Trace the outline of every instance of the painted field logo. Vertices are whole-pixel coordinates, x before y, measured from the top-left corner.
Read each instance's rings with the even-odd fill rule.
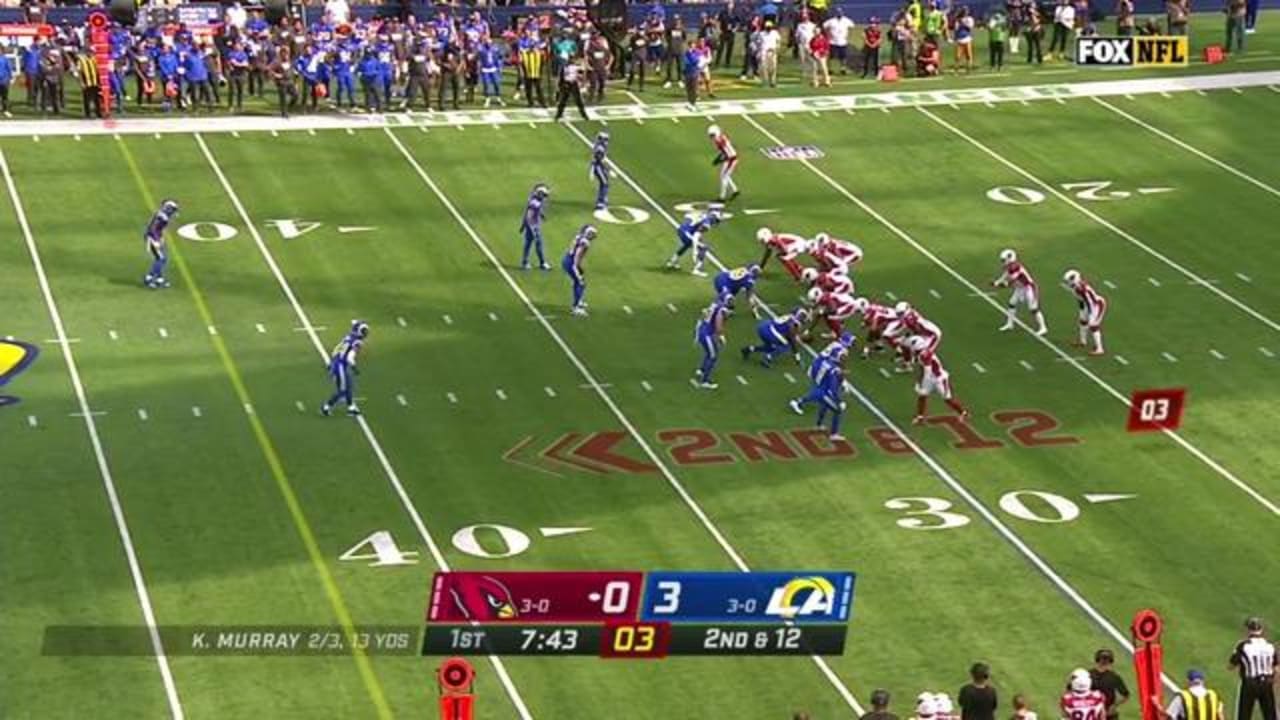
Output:
[[[765,156],[774,160],[811,160],[823,157],[824,153],[816,146],[806,145],[802,146],[779,146],[765,147],[761,149]]]
[[[1189,64],[1189,53],[1188,38],[1184,36],[1149,36],[1145,37],[1079,37],[1076,42],[1076,65],[1124,67],[1145,66],[1185,66]]]
[[[39,350],[36,346],[23,342],[15,340],[0,339],[0,387],[2,387],[29,367],[39,354]],[[0,395],[0,407],[18,403],[18,398],[4,395]]]

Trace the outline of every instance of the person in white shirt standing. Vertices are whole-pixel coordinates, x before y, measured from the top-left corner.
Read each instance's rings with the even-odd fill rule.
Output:
[[[772,23],[766,23],[760,35],[758,54],[762,84],[766,84],[772,88],[777,88],[777,77],[778,57],[781,46],[781,35]]]
[[[817,68],[813,67],[810,43],[818,31],[818,26],[811,20],[808,9],[803,9],[801,13],[801,18],[794,31],[795,43],[798,50],[798,57],[801,65],[802,81],[807,81]]]
[[[1054,20],[1053,33],[1048,55],[1052,61],[1055,52],[1059,53],[1058,57],[1063,60],[1067,59],[1067,46],[1075,27],[1076,11],[1070,0],[1060,0],[1054,11]]]
[[[227,25],[241,31],[243,31],[247,22],[247,11],[243,8],[239,2],[235,2],[225,10],[225,20]]]
[[[842,8],[836,7],[832,16],[823,24],[823,28],[827,35],[831,46],[831,57],[837,64],[842,75],[847,73],[849,53],[849,42],[850,36],[856,24],[845,16]]]

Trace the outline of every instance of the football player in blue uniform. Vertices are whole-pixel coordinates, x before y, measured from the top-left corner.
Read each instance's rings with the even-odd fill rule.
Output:
[[[762,365],[767,368],[771,366],[773,360],[784,348],[790,350],[797,364],[801,362],[799,351],[798,336],[801,330],[806,327],[810,319],[810,312],[803,308],[797,308],[794,312],[763,320],[757,326],[757,332],[762,343],[757,346],[744,346],[740,352],[745,361],[757,352],[763,354]]]
[[[570,278],[572,285],[572,297],[571,314],[578,316],[587,316],[585,296],[585,271],[583,263],[592,241],[597,237],[597,228],[591,224],[585,224],[576,235],[571,246],[562,259],[562,268]]]
[[[527,270],[529,266],[529,256],[531,248],[536,250],[540,268],[548,271],[549,265],[545,262],[542,233],[542,223],[545,217],[546,206],[550,193],[550,188],[546,184],[538,183],[532,189],[525,208],[520,229],[524,240],[521,268]]]
[[[805,414],[804,405],[813,402],[819,403],[818,425],[822,424],[828,412],[832,413],[831,440],[844,440],[839,433],[839,428],[845,406],[841,398],[844,382],[844,363],[854,343],[853,334],[847,333],[838,340],[833,342],[813,359],[808,372],[811,388],[805,396],[788,401],[791,409],[800,416]]]
[[[740,292],[746,291],[749,306],[754,316],[759,318],[759,312],[756,307],[754,287],[761,273],[761,267],[757,264],[753,264],[719,272],[714,278],[713,285],[717,298],[728,297],[733,300]]]
[[[690,379],[695,388],[715,389],[719,386],[711,380],[711,376],[725,342],[724,329],[726,319],[731,313],[728,303],[721,299],[715,299],[703,312],[695,327],[695,342],[703,353],[703,360],[695,378]]]
[[[678,269],[680,265],[680,258],[692,248],[695,252],[695,263],[692,274],[702,277],[707,276],[702,268],[708,249],[704,236],[713,227],[722,221],[722,206],[714,205],[704,214],[700,215],[693,213],[688,214],[677,228],[676,233],[679,246],[664,266],[671,269]]]
[[[335,392],[321,407],[321,413],[326,416],[330,415],[333,408],[339,401],[345,402],[347,406],[347,413],[352,416],[361,414],[354,398],[354,376],[358,374],[357,363],[357,356],[369,334],[369,324],[359,320],[354,320],[350,331],[334,349],[327,367],[327,371],[334,381],[336,386]]]
[[[609,181],[609,170],[607,164],[607,155],[610,138],[608,132],[600,131],[597,135],[592,147],[592,154],[589,171],[589,176],[597,183],[598,187],[595,206],[595,210],[602,210],[608,207]]]
[[[167,246],[164,236],[164,232],[179,210],[178,202],[167,198],[153,216],[147,226],[144,235],[145,244],[152,258],[150,269],[144,277],[144,285],[151,289],[166,288],[170,286],[168,280],[163,276],[168,260]]]

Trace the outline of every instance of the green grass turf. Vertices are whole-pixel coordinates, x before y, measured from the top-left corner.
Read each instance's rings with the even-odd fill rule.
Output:
[[[662,473],[596,475],[548,463],[553,475],[501,459],[527,436],[540,449],[564,434],[624,429],[615,415],[392,142],[391,131],[508,270],[516,263],[518,216],[528,187],[543,180],[555,188],[546,235],[552,264],[591,209],[585,146],[569,129],[503,128],[213,135],[205,140],[267,250],[263,251],[191,135],[1,140],[68,331],[108,458],[160,623],[297,623],[418,624],[434,562],[406,506],[411,505],[455,569],[734,569],[732,560]],[[942,353],[989,449],[960,449],[941,426],[909,431],[926,453],[1118,627],[1149,604],[1167,613],[1170,674],[1192,663],[1216,673],[1242,615],[1269,608],[1252,549],[1276,517],[1167,437],[1123,433],[1125,406],[1026,334],[997,335],[997,312],[802,164],[764,160],[762,127],[788,143],[821,146],[820,170],[978,286],[995,274],[998,249],[1015,245],[1039,277],[1055,344],[1070,339],[1075,308],[1054,281],[1069,264],[1115,284],[1106,328],[1112,357],[1083,362],[1098,380],[1120,390],[1183,384],[1192,390],[1184,438],[1274,502],[1280,494],[1269,428],[1274,427],[1274,332],[1057,198],[1025,207],[987,200],[990,186],[1038,187],[916,110],[721,120],[743,153],[741,208],[777,210],[756,220],[739,213],[711,236],[727,264],[757,260],[756,226],[857,238],[867,252],[859,292],[909,297],[946,331]],[[865,433],[880,422],[859,408],[846,419],[855,457],[748,463],[722,434],[806,428],[784,405],[800,385],[732,356],[755,332],[748,316],[734,317],[715,395],[690,390],[692,320],[709,298],[709,282],[657,269],[675,242],[658,209],[708,197],[715,186],[702,122],[610,124],[614,158],[649,197],[616,180],[611,202],[645,211],[651,219],[628,227],[605,223],[588,261],[592,318],[570,319],[563,274],[511,271],[525,293],[731,546],[752,568],[849,568],[861,573],[847,652],[830,666],[861,701],[882,685],[904,701],[920,689],[955,690],[973,658],[990,661],[1005,697],[1022,691],[1047,712],[1067,671],[1113,640],[919,459],[885,452]],[[45,356],[10,389],[23,403],[0,411],[3,660],[5,717],[160,716],[168,711],[154,660],[40,657],[44,625],[140,623],[136,599],[78,410],[14,212],[8,212],[0,252],[8,333],[44,345]],[[929,111],[1049,184],[1109,179],[1117,190],[1157,184],[1174,192],[1082,205],[1275,320],[1274,250],[1266,231],[1280,213],[1276,198],[1096,104],[1093,100]],[[534,717],[783,717],[802,707],[825,719],[851,713],[809,659],[505,660]],[[188,716],[355,717],[431,714],[431,660],[373,655],[371,681],[353,656],[322,658],[169,658]],[[1258,128],[1280,107],[1280,93],[1257,89],[1107,101],[1274,185],[1278,142]],[[327,350],[354,316],[374,325],[359,387],[371,429],[409,500],[403,501],[361,430],[345,419],[321,420],[313,409],[328,391],[318,352],[266,258],[268,252]],[[180,222],[225,222],[239,232],[227,243],[175,239],[174,289],[151,294],[135,286],[144,265],[137,231],[157,198],[182,200]],[[449,537],[475,523],[507,524],[534,538],[526,553],[487,561],[459,551]],[[991,414],[1018,408],[1050,413],[1077,443],[1022,448]],[[909,381],[878,374],[879,362],[852,366],[855,384],[897,424],[913,413]],[[1014,491],[1054,492],[1080,507],[1079,519],[1054,525],[1015,518],[998,505]],[[659,433],[684,427],[714,430],[732,463],[680,466]],[[928,531],[900,528],[893,498],[938,498],[971,520],[961,528]],[[379,568],[337,557],[378,529],[419,555],[417,565]],[[479,660],[480,717],[516,717],[491,666]],[[774,266],[761,286],[764,298],[781,310],[799,294]],[[322,227],[288,241],[269,223],[285,219],[319,221]],[[1084,493],[1136,493],[1134,500],[1091,506]],[[541,539],[538,527],[592,527],[589,533]],[[337,234],[338,225],[376,226],[372,233]],[[1035,513],[1053,516],[1045,502],[1021,496]],[[631,439],[621,452],[644,458]]]

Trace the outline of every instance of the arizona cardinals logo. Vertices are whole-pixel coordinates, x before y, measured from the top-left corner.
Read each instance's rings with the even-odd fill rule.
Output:
[[[518,617],[514,599],[509,589],[500,581],[490,576],[458,576],[453,586],[449,589],[456,607],[467,619],[479,621],[490,620],[508,620]]]

